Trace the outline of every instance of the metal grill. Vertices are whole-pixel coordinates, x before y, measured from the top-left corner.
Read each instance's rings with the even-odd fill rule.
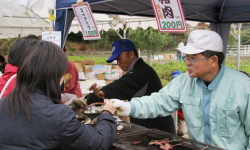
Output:
[[[203,143],[188,139],[165,132],[155,129],[148,129],[137,125],[131,124],[130,123],[131,127],[131,130],[129,126],[127,126],[121,131],[117,131],[121,133],[117,135],[116,142],[112,145],[121,150],[161,150],[159,145],[148,145],[148,143],[152,140],[162,140],[168,138],[171,142],[170,143],[171,145],[176,145],[173,149],[174,150],[224,150],[220,148],[219,148]],[[132,143],[136,141],[140,141],[140,143],[136,144]],[[175,144],[180,144],[179,146]],[[176,141],[172,141],[173,140],[177,140]]]
[[[145,127],[130,123],[119,123],[119,124],[124,126],[124,128],[122,130],[118,131],[117,132],[117,139],[121,138],[126,137],[129,135],[134,135],[147,132],[151,131],[151,129],[145,128]]]

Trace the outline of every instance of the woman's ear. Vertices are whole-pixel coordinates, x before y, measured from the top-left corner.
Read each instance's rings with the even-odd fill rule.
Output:
[[[62,78],[60,80],[60,84],[61,86],[64,80],[64,76],[62,76]]]

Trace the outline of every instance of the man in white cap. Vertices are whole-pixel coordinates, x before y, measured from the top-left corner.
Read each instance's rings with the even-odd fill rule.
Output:
[[[223,43],[221,38],[216,32],[205,30],[195,30],[189,34],[187,45],[179,49],[184,53],[186,53],[184,60],[187,66],[187,72],[180,75],[175,78],[166,86],[162,88],[159,92],[151,94],[150,96],[144,96],[140,98],[134,98],[129,102],[123,102],[116,99],[114,104],[117,109],[117,113],[123,116],[131,116],[137,118],[153,118],[157,116],[165,116],[182,107],[185,119],[188,129],[188,134],[190,139],[229,150],[241,150],[250,149],[249,141],[250,131],[250,80],[248,76],[236,70],[228,68],[222,64],[224,59],[223,48]]]

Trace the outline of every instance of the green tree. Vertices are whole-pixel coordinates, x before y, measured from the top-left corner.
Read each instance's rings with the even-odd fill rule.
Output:
[[[247,27],[246,25],[244,29],[243,27],[241,34],[242,32],[241,37],[241,44],[244,45],[250,45],[250,37],[249,39],[250,35],[250,31],[249,24]],[[244,22],[243,24],[245,24]]]
[[[142,50],[146,50],[148,55],[149,64],[151,64],[151,59],[152,53],[157,51],[163,49],[164,45],[166,45],[169,43],[173,42],[173,39],[170,35],[169,37],[169,33],[161,33],[157,31],[159,30],[154,29],[151,27],[150,27],[146,29],[148,30],[143,30],[142,28],[138,28],[135,30],[130,31],[130,34],[129,39],[130,39],[134,42],[138,49]]]

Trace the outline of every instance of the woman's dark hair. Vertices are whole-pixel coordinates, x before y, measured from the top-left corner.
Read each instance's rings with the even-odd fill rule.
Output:
[[[66,72],[68,63],[67,57],[60,47],[55,44],[51,42],[45,41],[40,41],[36,40],[29,44],[26,48],[20,61],[20,65],[19,65],[17,74],[16,85],[12,92],[4,98],[4,102],[7,102],[10,115],[11,115],[12,119],[14,118],[15,114],[18,114],[20,110],[24,111],[30,121],[29,104],[32,103],[30,98],[31,94],[35,91],[39,91],[49,98],[55,103],[61,103],[61,93],[60,80]]]
[[[38,36],[31,34],[30,34],[24,38],[29,39],[33,39],[40,40]]]
[[[218,52],[206,50],[207,51],[205,51],[200,54],[207,58],[209,58],[213,56],[214,55],[216,55],[218,58],[218,63],[220,66],[220,68],[222,63],[223,63],[225,56],[224,58],[224,53],[222,52]]]
[[[8,56],[8,63],[10,64],[18,67],[19,63],[20,60],[24,51],[26,46],[30,44],[28,43],[30,43],[35,40],[36,40],[38,39],[30,38],[21,38],[17,40],[10,49]]]
[[[0,62],[4,63],[5,61],[5,60],[4,56],[0,55]]]

